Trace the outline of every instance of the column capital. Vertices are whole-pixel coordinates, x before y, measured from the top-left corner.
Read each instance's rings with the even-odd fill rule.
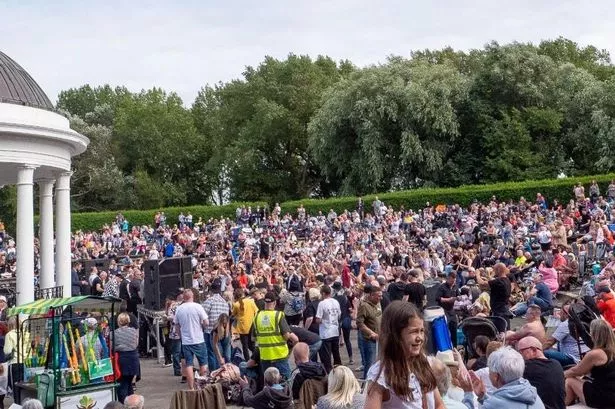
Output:
[[[39,167],[39,166],[31,164],[22,164],[17,168],[20,170],[24,169],[25,170],[29,169],[33,170]]]
[[[56,187],[56,191],[63,190],[70,190],[70,178],[74,172],[70,171],[63,171],[58,173],[57,172]]]
[[[66,171],[61,171],[56,173],[56,174],[58,178],[66,177],[70,178],[73,174],[74,172],[70,170]]]
[[[55,179],[49,178],[39,178],[41,179],[36,179],[35,181],[39,186],[39,193],[40,197],[52,196],[53,194],[53,186],[55,182]]]
[[[32,185],[33,183],[34,170],[38,167],[33,165],[26,164],[18,167],[17,181],[17,185]]]

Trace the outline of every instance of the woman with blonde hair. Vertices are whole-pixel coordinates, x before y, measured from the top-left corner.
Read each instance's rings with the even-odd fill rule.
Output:
[[[123,403],[125,398],[134,393],[134,388],[133,379],[140,380],[140,366],[139,355],[137,351],[139,336],[138,330],[129,326],[130,322],[130,316],[126,313],[120,313],[117,319],[118,327],[111,338],[114,343],[114,349],[118,355],[118,362],[121,375],[117,389],[118,400]]]
[[[565,377],[566,395],[565,401],[567,405],[572,405],[577,398],[585,405],[594,408],[612,408],[615,401],[615,390],[613,386],[615,382],[615,335],[609,323],[601,319],[594,319],[590,325],[590,335],[594,343],[594,348],[586,354],[578,364],[564,372]],[[589,374],[592,380],[585,380],[581,378]]]
[[[342,366],[337,366],[332,369],[328,376],[328,393],[318,399],[316,409],[340,409],[344,408],[357,409],[363,409],[365,402],[365,398],[361,393],[361,388],[353,373],[348,367]]]

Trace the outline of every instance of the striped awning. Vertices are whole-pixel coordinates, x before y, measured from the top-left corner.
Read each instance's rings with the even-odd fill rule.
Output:
[[[82,296],[74,296],[76,297],[60,298],[42,299],[26,304],[10,308],[7,313],[8,317],[20,314],[46,314],[50,309],[72,305],[78,312],[84,312],[107,311],[111,309],[113,303],[122,301],[112,297]]]

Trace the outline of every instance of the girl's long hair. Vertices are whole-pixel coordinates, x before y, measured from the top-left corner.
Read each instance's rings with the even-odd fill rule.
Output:
[[[438,386],[426,356],[423,352],[415,357],[403,359],[408,353],[403,343],[402,336],[402,331],[408,326],[411,319],[419,319],[422,323],[422,318],[418,310],[412,303],[400,301],[393,301],[385,310],[382,317],[379,339],[379,349],[380,371],[375,379],[378,379],[384,370],[385,381],[400,399],[408,401],[414,400],[414,391],[409,385],[410,375],[414,374],[421,386],[423,394],[433,391]],[[375,381],[371,386],[375,386]]]

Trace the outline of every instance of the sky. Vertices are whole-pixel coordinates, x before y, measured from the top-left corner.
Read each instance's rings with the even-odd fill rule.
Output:
[[[336,60],[348,59],[358,66],[384,63],[389,55],[409,56],[412,50],[438,49],[448,46],[462,50],[478,48],[493,40],[503,43],[516,41],[537,43],[562,36],[584,45],[590,44],[609,50],[615,59],[615,9],[610,1],[526,0],[507,1],[461,0],[406,1],[384,0],[276,0],[244,1],[184,0],[166,1],[116,0],[96,1],[58,0],[0,0],[0,49],[27,70],[55,103],[61,90],[84,85],[123,85],[134,91],[156,87],[177,92],[189,107],[201,87],[240,78],[246,66],[257,66],[267,55],[282,59],[290,53],[313,56],[327,55]]]

